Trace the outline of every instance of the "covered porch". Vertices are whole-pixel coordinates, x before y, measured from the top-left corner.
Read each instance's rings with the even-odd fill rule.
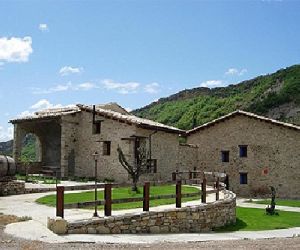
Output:
[[[58,117],[50,119],[38,119],[13,121],[14,127],[14,136],[13,157],[19,166],[21,166],[24,160],[21,156],[22,152],[24,138],[28,135],[31,134],[35,136],[35,160],[31,162],[29,169],[31,173],[42,173],[50,175],[59,174],[61,166],[61,119]]]

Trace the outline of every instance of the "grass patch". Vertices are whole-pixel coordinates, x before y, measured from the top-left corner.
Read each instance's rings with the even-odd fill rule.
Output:
[[[222,228],[216,229],[217,232],[238,231],[254,231],[265,230],[284,229],[294,227],[300,227],[300,213],[294,212],[278,211],[279,215],[266,215],[265,211],[264,209],[248,208],[237,207],[236,211],[237,215],[237,220],[235,225],[229,225]]]
[[[64,200],[65,204],[92,201],[94,200],[94,191],[86,191],[88,192],[73,193],[65,194]],[[143,193],[141,191],[136,193],[131,191],[131,187],[124,187],[120,188],[114,188],[112,191],[112,199],[116,199],[136,197],[143,197]],[[173,194],[177,193],[174,185],[165,185],[163,186],[154,186],[150,187],[150,196]],[[116,210],[124,209],[139,208],[143,206],[142,202],[131,202],[129,203],[117,204],[113,204],[113,209]],[[36,200],[36,202],[50,206],[55,206],[56,202],[56,195],[47,195]],[[150,207],[175,203],[175,198],[171,199],[150,200]],[[182,193],[192,193],[199,192],[198,188],[187,186],[182,186]],[[200,194],[199,197],[191,197],[182,199],[183,202],[200,199]],[[104,191],[98,191],[98,200],[104,200]],[[99,206],[99,209],[103,209],[103,206]],[[142,187],[139,187],[139,190],[142,190]]]
[[[275,200],[276,204],[276,205],[281,206],[300,207],[300,200],[289,200],[281,199],[277,199]],[[270,205],[271,202],[270,199],[266,199],[264,200],[256,201],[252,201],[252,203],[261,204]]]

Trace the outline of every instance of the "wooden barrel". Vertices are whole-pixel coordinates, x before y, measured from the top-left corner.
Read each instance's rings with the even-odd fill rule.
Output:
[[[9,176],[14,176],[16,173],[16,165],[14,159],[8,156],[0,155],[0,177]]]

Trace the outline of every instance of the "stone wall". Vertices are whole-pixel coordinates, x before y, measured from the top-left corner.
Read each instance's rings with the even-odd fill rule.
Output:
[[[183,143],[179,144],[179,145],[177,157],[177,165],[176,169],[180,170],[178,171],[190,170],[194,170],[198,165],[198,147],[197,145],[185,144],[181,144]]]
[[[79,122],[78,120],[80,115],[75,113],[75,114],[70,115],[66,116],[62,116],[61,121],[61,157],[60,161],[61,171],[61,175],[62,177],[73,176],[75,175],[75,167],[76,169],[75,156],[77,152],[76,145],[76,144],[78,140],[77,135],[78,126]]]
[[[84,220],[66,223],[59,218],[55,219],[48,219],[48,228],[57,233],[61,234],[65,233],[72,234],[108,234],[147,233],[179,233],[202,232],[207,232],[220,227],[237,222],[236,221],[236,214],[235,210],[236,206],[236,199],[235,194],[229,191],[223,191],[225,199],[206,204],[202,204],[195,206],[191,206],[187,207],[170,209],[156,212],[152,211],[148,212],[142,212],[138,214],[129,214]]]
[[[173,133],[169,133],[147,129],[138,128],[136,125],[122,122],[100,116],[96,116],[96,120],[101,120],[101,134],[92,134],[92,113],[82,112],[79,115],[75,149],[75,176],[94,177],[94,160],[92,155],[96,150],[99,154],[98,165],[98,177],[100,180],[109,179],[113,179],[115,182],[122,183],[130,181],[128,174],[119,162],[117,150],[118,144],[121,148],[126,158],[129,162],[133,162],[134,158],[134,136],[143,136],[148,150],[149,148],[149,136],[151,136],[152,159],[157,159],[157,173],[145,174],[140,180],[171,180],[171,172],[175,171],[176,167],[178,148],[178,135]],[[103,141],[111,141],[111,146],[110,155],[103,155]],[[62,145],[66,144],[62,141]]]
[[[14,195],[19,194],[24,194],[25,192],[25,182],[21,181],[14,180],[10,181],[0,182],[0,196]]]
[[[92,113],[82,112],[80,114],[75,151],[75,175],[85,177],[94,177],[94,165],[95,163],[92,155],[96,150],[99,154],[98,163],[98,177],[100,180],[109,179],[114,179],[117,183],[123,182],[128,180],[128,175],[125,169],[120,164],[118,160],[117,148],[119,144],[123,150],[125,155],[128,155],[129,150],[133,151],[133,146],[131,141],[121,140],[123,138],[128,138],[131,136],[136,134],[136,130],[134,126],[109,119],[100,116],[96,116],[96,120],[102,120],[101,125],[101,134],[93,134],[92,131],[93,122],[92,117]],[[110,155],[103,155],[103,141],[111,141],[111,151]]]
[[[289,198],[300,198],[300,189],[299,185],[300,173],[299,169],[300,163],[300,132],[294,129],[288,128],[281,125],[272,124],[258,119],[247,117],[243,115],[237,115],[224,121],[198,131],[188,136],[187,142],[198,145],[198,157],[199,161],[198,166],[201,171],[207,171],[226,172],[229,177],[229,188],[238,195],[245,196],[270,196],[270,190],[269,186],[275,186],[278,197]],[[239,152],[239,145],[247,145],[247,157],[240,157]],[[221,155],[222,150],[229,151],[229,162],[222,162]],[[240,173],[247,173],[247,184],[240,184]]]

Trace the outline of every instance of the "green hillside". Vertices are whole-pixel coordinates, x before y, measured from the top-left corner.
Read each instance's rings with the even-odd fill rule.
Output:
[[[36,154],[35,149],[36,137],[31,134],[27,134],[29,135],[26,135],[22,143],[22,146],[21,157],[23,160],[34,161],[36,160]],[[9,140],[11,141],[4,142],[0,142],[0,155],[3,155],[12,156],[13,146],[13,140]]]
[[[238,84],[225,87],[215,88],[211,89],[207,88],[196,88],[182,91],[169,97],[160,99],[156,102],[142,108],[133,111],[134,114],[141,117],[151,119],[156,121],[183,129],[191,129],[192,127],[200,125],[233,111],[239,109],[267,116],[272,118],[297,124],[300,124],[300,65],[294,65],[271,74],[260,76],[250,80],[244,81]]]

